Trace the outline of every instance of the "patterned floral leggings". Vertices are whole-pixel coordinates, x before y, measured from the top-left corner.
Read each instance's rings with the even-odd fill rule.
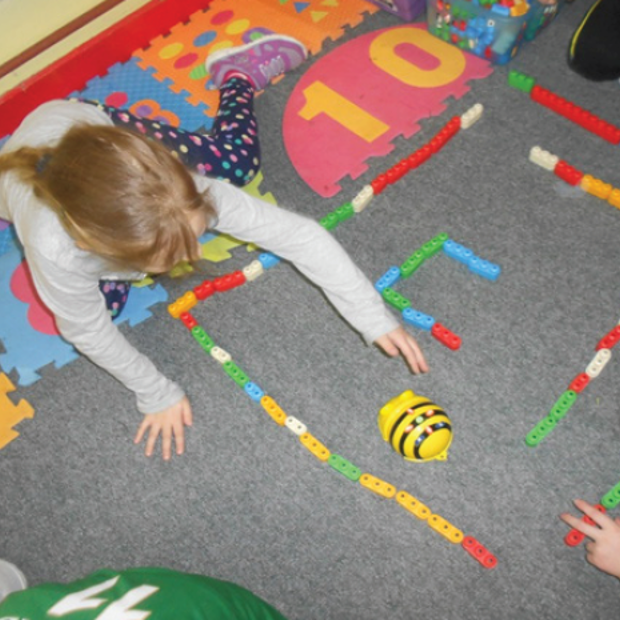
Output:
[[[121,110],[92,101],[87,101],[103,110],[111,119],[116,126],[126,127],[160,142],[190,169],[202,175],[230,182],[241,187],[250,182],[258,172],[260,165],[260,149],[257,124],[253,109],[254,90],[247,80],[235,77],[221,85],[219,108],[211,131],[208,135],[190,132],[156,121],[137,117],[125,110]],[[118,318],[126,303],[130,286],[128,282],[100,281],[100,288],[106,300],[106,304],[113,318]]]

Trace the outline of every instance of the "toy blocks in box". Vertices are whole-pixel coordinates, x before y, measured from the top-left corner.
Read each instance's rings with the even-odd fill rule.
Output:
[[[427,11],[429,31],[438,37],[478,56],[497,64],[505,64],[515,56],[524,41],[532,40],[538,33],[552,21],[564,1],[558,0],[551,4],[536,0],[438,0],[427,0]]]

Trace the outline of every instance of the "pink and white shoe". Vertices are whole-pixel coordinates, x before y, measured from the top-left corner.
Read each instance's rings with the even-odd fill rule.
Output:
[[[256,90],[262,90],[268,85],[271,79],[294,69],[300,65],[307,57],[307,50],[303,44],[294,38],[283,35],[274,34],[264,36],[246,45],[216,51],[207,58],[205,65],[207,72],[211,74],[212,81],[219,88],[226,79],[234,75],[246,78]]]

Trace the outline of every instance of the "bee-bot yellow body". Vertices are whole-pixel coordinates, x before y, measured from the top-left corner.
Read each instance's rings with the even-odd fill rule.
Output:
[[[407,390],[384,405],[379,412],[378,421],[379,428],[385,441],[389,442],[392,447],[407,460],[417,462],[435,460],[446,460],[447,452],[452,440],[452,428],[451,421],[442,408],[423,396],[417,395],[411,390]]]

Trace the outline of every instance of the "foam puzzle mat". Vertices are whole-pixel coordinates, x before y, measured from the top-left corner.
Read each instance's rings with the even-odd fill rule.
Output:
[[[314,63],[300,79],[288,101],[283,122],[283,136],[288,155],[298,173],[314,191],[323,197],[333,196],[341,190],[338,181],[349,174],[354,180],[368,169],[366,162],[370,157],[384,156],[393,149],[392,141],[398,136],[408,138],[420,130],[420,120],[445,112],[448,98],[460,98],[469,91],[468,81],[487,77],[493,70],[489,63],[435,37],[422,24],[407,24],[369,33],[348,41]]]
[[[5,374],[0,373],[0,450],[20,434],[13,428],[18,424],[26,419],[30,419],[34,417],[34,409],[26,400],[22,399],[15,403],[9,398],[8,394],[15,391],[15,387]]]
[[[155,69],[143,69],[138,66],[138,60],[133,58],[126,63],[118,64],[111,67],[105,76],[95,78],[88,83],[86,88],[73,94],[73,96],[99,101],[113,107],[127,109],[134,115],[161,121],[175,127],[182,127],[190,131],[196,131],[201,128],[210,129],[215,111],[203,102],[189,104],[182,95],[173,93],[170,80],[158,80],[151,76]],[[217,109],[217,100],[214,105]]]
[[[344,26],[353,27],[361,22],[364,14],[374,13],[378,9],[364,0],[312,0],[301,2],[293,0],[254,0],[250,2],[234,2],[230,0],[213,0],[206,10],[193,14],[188,24],[180,24],[172,29],[170,33],[152,41],[150,48],[135,53],[139,66],[146,70],[154,68],[154,77],[161,81],[169,81],[174,91],[185,96],[193,106],[204,102],[212,109],[217,108],[218,95],[204,67],[204,61],[211,52],[249,42],[262,35],[276,32],[295,37],[303,42],[311,53],[317,53],[327,38],[336,39],[344,34]]]
[[[0,256],[7,252],[12,248],[16,246],[16,238],[14,229],[12,225],[7,221],[0,218]]]
[[[74,348],[62,338],[57,330],[52,316],[40,299],[33,285],[27,265],[20,248],[16,246],[0,257],[0,305],[3,309],[3,317],[0,326],[0,336],[5,352],[0,353],[0,366],[5,373],[14,371],[18,377],[17,381],[20,386],[30,385],[40,378],[39,371],[50,363],[60,368],[76,359],[78,355]],[[150,287],[134,288],[119,322],[134,326],[152,316],[149,309],[152,305],[168,300],[168,294],[160,284]]]

